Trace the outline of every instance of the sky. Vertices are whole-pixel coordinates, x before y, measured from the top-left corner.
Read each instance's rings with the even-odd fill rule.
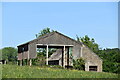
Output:
[[[17,47],[17,45],[27,42],[31,40],[35,39],[35,34],[39,33],[41,30],[47,27],[49,27],[49,28],[57,31],[74,39],[76,39],[76,35],[80,36],[78,37],[83,37],[87,34],[90,38],[94,38],[96,42],[97,43],[98,43],[101,48],[117,48],[118,46],[118,3],[116,2],[5,2],[3,3],[2,4],[2,47]]]

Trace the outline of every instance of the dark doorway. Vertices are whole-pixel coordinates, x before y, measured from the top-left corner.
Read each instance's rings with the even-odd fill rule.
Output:
[[[89,66],[89,71],[97,71],[97,66]]]
[[[50,60],[52,61],[48,61],[48,65],[59,65],[59,60]]]
[[[0,60],[0,64],[6,64],[6,60]]]

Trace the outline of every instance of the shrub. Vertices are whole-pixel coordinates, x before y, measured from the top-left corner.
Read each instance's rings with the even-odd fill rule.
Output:
[[[38,56],[37,58],[33,59],[32,60],[32,65],[44,66],[46,63],[45,57],[43,56]]]
[[[76,69],[81,70],[85,70],[85,62],[83,58],[80,58],[76,60],[73,60],[73,68]]]
[[[63,67],[59,65],[47,65],[52,68],[63,69]]]

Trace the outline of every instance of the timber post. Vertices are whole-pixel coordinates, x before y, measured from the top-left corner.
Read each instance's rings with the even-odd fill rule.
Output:
[[[63,52],[64,50],[63,55],[64,59],[63,57],[63,64],[65,68],[65,44],[64,47]]]
[[[20,60],[20,66],[22,66],[22,60]]]
[[[32,64],[32,60],[30,58],[30,67]]]
[[[48,65],[48,46],[47,44],[46,51],[46,65]]]

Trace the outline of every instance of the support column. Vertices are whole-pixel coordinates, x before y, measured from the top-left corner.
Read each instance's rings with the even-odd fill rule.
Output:
[[[89,71],[89,62],[86,62],[85,65],[85,71]]]
[[[69,66],[69,48],[68,46],[67,53],[67,66]]]
[[[83,47],[81,45],[81,53],[80,57],[82,57],[82,55]]]
[[[32,64],[32,60],[30,58],[30,67]]]
[[[5,62],[4,64],[6,64],[6,59]]]
[[[46,53],[46,65],[48,65],[48,46],[47,44]]]
[[[18,59],[17,61],[17,65],[20,65],[18,63]]]
[[[65,68],[65,44],[64,47],[63,52],[64,50],[63,54],[63,58],[64,56],[63,61],[64,63],[63,64]]]
[[[63,49],[62,47],[62,68],[64,65],[63,66],[64,62],[63,63],[64,59],[63,55],[64,57],[63,52],[64,52]]]
[[[20,60],[20,66],[22,66],[22,60]]]
[[[28,56],[27,61],[27,65],[30,65],[29,59],[30,61],[29,53],[29,49],[28,51]]]

